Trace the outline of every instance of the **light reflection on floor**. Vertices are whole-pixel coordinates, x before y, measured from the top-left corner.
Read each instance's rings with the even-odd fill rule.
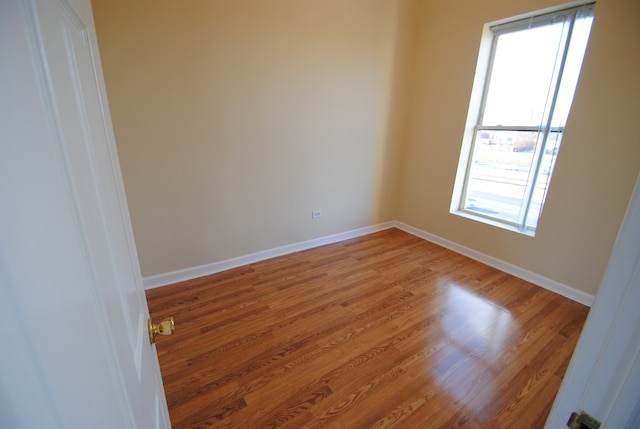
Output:
[[[448,286],[446,311],[442,319],[441,330],[442,339],[446,342],[447,352],[438,355],[435,361],[430,364],[433,377],[442,391],[446,392],[457,405],[463,407],[466,413],[474,416],[477,421],[482,421],[484,416],[493,415],[492,405],[496,387],[491,384],[502,366],[503,356],[508,350],[511,341],[517,337],[518,329],[509,310],[500,306],[488,299],[468,290],[462,285],[451,281]]]

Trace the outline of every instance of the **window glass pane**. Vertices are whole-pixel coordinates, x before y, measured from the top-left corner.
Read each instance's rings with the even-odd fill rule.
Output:
[[[592,15],[582,16],[576,21],[573,31],[565,67],[563,73],[560,87],[558,91],[558,95],[557,104],[555,108],[552,123],[552,127],[560,127],[566,124],[570,108],[577,84],[584,54],[586,50],[589,35],[593,19]]]
[[[533,132],[479,130],[476,136],[474,156],[469,172],[464,209],[480,214],[501,219],[515,224],[519,221],[530,171],[534,157],[534,150],[539,133]]]
[[[523,126],[537,126],[545,122],[545,114],[548,108],[548,100],[551,88],[554,84],[557,71],[557,62],[562,49],[564,34],[564,23],[560,22],[535,28],[501,34],[498,36],[482,122],[482,125]]]
[[[548,137],[545,151],[541,154],[542,158],[539,172],[535,179],[528,216],[526,218],[526,227],[534,229],[538,222],[549,185],[556,159],[557,154],[559,150],[562,134],[561,132],[551,132]]]

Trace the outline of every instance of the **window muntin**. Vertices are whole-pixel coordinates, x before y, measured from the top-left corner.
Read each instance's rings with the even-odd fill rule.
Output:
[[[470,156],[459,206],[459,211],[478,219],[490,220],[529,234],[534,233],[543,207],[577,82],[593,18],[593,3],[561,11],[529,18],[492,27],[492,45],[478,118],[474,130]]]

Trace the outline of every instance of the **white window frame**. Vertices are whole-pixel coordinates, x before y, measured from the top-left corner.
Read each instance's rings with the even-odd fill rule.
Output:
[[[562,16],[573,15],[567,40],[571,39],[576,17],[579,12],[589,11],[593,14],[595,2],[589,1],[566,5],[484,25],[481,45],[461,153],[451,205],[451,213],[534,237],[536,231],[535,227],[527,226],[526,219],[528,215],[537,176],[539,176],[544,152],[550,135],[554,133],[564,134],[564,126],[552,126],[553,116],[565,66],[570,42],[565,44],[558,75],[548,111],[545,116],[545,122],[537,126],[520,126],[482,125],[485,107],[487,99],[493,62],[499,35],[552,22]],[[468,181],[470,177],[477,137],[482,130],[495,131],[518,131],[539,133],[523,201],[526,206],[518,222],[511,221],[474,211],[465,208]]]

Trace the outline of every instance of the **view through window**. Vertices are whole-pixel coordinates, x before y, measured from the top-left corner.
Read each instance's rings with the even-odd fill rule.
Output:
[[[485,82],[475,83],[483,85],[483,94],[464,180],[464,184],[458,210],[480,220],[488,219],[531,234],[535,232],[549,185],[577,82],[593,19],[593,3],[548,14],[539,15],[491,27],[492,43]]]

